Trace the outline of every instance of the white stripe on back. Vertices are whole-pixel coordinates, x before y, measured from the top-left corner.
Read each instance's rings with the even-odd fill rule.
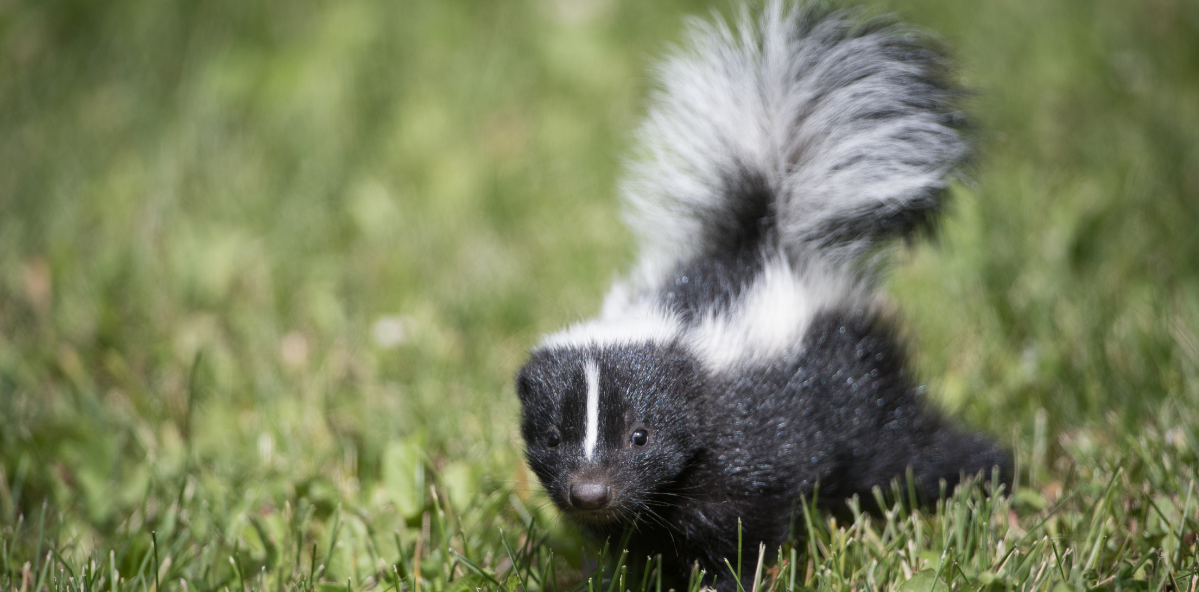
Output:
[[[585,362],[584,368],[587,387],[587,420],[584,447],[584,455],[587,460],[592,460],[598,437],[599,393],[599,370],[595,361],[590,359]]]
[[[850,278],[827,269],[812,261],[797,271],[783,254],[768,258],[758,274],[726,309],[709,305],[697,315],[697,322],[687,330],[682,339],[710,370],[721,372],[732,370],[748,364],[767,363],[788,352],[797,353],[811,321],[823,311],[838,307],[863,308],[869,303],[863,295],[864,289]]]

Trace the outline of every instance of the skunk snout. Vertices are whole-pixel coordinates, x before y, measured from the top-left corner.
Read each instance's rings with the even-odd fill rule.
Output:
[[[607,507],[611,500],[611,487],[607,482],[600,480],[580,480],[572,483],[569,488],[569,498],[571,505],[577,508],[589,510],[597,510]]]

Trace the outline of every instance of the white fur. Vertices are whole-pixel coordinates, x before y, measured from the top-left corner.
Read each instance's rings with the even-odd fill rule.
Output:
[[[618,282],[607,295],[600,318],[577,324],[543,339],[540,348],[600,348],[611,346],[647,344],[665,345],[680,343],[691,351],[712,371],[726,371],[740,364],[767,363],[781,355],[796,353],[812,319],[821,312],[835,306],[859,308],[868,304],[869,295],[865,286],[848,276],[814,263],[797,270],[785,256],[777,255],[766,262],[761,272],[730,306],[708,309],[686,325],[655,302],[652,289],[634,293],[627,284]]]
[[[681,325],[675,316],[665,311],[648,297],[633,299],[624,283],[616,283],[606,299],[603,311],[598,319],[575,324],[565,329],[544,337],[538,347],[542,349],[569,348],[601,348],[607,346],[632,345],[644,343],[665,344],[673,342],[681,332]]]
[[[813,318],[822,311],[834,306],[852,306],[855,301],[863,298],[856,286],[843,276],[816,270],[798,274],[785,258],[780,257],[768,261],[761,274],[727,310],[712,310],[703,315],[685,337],[685,342],[710,370],[723,371],[742,365],[766,363],[783,355],[795,354]]]
[[[592,460],[598,437],[599,397],[599,369],[597,363],[589,358],[584,365],[584,372],[587,389],[587,400],[586,415],[587,419],[584,446],[584,457],[588,460]]]
[[[908,32],[889,28],[846,38],[843,31],[854,28],[850,17],[842,13],[816,22],[804,37],[793,34],[809,18],[802,8],[784,9],[781,1],[769,1],[757,24],[744,12],[735,30],[723,22],[691,21],[687,48],[677,50],[657,69],[660,85],[647,118],[637,134],[642,147],[622,188],[629,205],[628,223],[640,235],[644,257],[668,268],[689,258],[706,245],[704,222],[728,210],[727,172],[738,169],[760,176],[775,194],[780,235],[789,251],[812,254],[814,242],[826,259],[847,262],[869,250],[873,237],[867,236],[832,247],[818,245],[831,224],[871,208],[898,209],[926,204],[932,193],[944,188],[948,172],[967,155],[967,143],[945,122],[947,107],[929,108],[916,103],[942,104],[950,97],[935,85],[914,83],[913,79],[930,74],[933,61],[907,60],[888,53],[893,41]]]

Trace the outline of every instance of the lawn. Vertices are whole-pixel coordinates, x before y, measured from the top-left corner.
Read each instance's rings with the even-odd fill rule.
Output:
[[[630,265],[635,250],[619,218],[615,186],[649,87],[645,68],[682,35],[683,15],[732,10],[730,2],[581,0],[110,1],[0,0],[0,590],[26,592],[383,591],[656,589],[657,571],[622,570],[617,540],[606,551],[560,520],[523,467],[512,376],[539,335],[596,311],[607,282]],[[762,589],[1195,590],[1199,565],[1199,229],[1199,4],[1191,0],[1019,0],[979,3],[948,0],[891,0],[871,5],[938,33],[956,57],[976,126],[978,155],[937,238],[898,252],[886,287],[931,398],[960,421],[1009,445],[1018,459],[1017,483],[994,499],[972,490],[921,512],[898,506],[881,517],[804,514],[796,545],[763,551]]]

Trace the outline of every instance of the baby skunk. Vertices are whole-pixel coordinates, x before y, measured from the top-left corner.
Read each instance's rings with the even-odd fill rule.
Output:
[[[528,463],[557,507],[595,536],[617,536],[636,521],[630,548],[633,557],[661,554],[666,568],[685,578],[695,562],[724,590],[737,589],[724,561],[737,562],[738,520],[743,526],[744,576],[752,579],[759,542],[773,549],[785,541],[802,495],[832,508],[854,494],[872,501],[872,491],[911,471],[926,500],[937,500],[942,479],[952,487],[963,476],[1007,467],[1006,454],[984,438],[957,430],[924,403],[907,369],[904,354],[872,293],[881,242],[928,226],[941,208],[947,178],[969,153],[954,112],[958,93],[947,81],[945,58],[910,29],[812,5],[789,8],[774,0],[756,20],[744,12],[735,30],[722,22],[692,24],[687,47],[671,55],[658,69],[659,89],[639,134],[642,152],[623,188],[643,251],[634,273],[611,288],[599,317],[545,337],[516,377]]]

